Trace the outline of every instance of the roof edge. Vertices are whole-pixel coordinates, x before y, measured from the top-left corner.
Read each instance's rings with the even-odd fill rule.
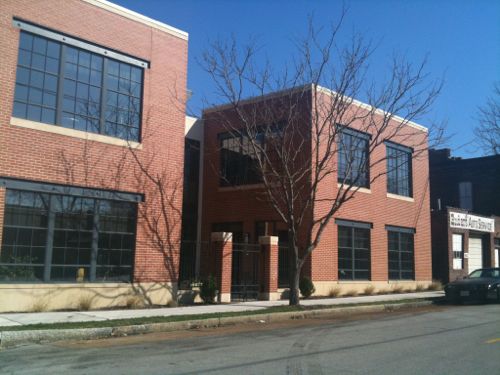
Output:
[[[184,40],[188,40],[189,34],[186,32],[171,26],[162,22],[158,21],[126,8],[106,0],[82,0],[82,1],[110,12],[121,16],[157,29],[179,38]]]
[[[352,101],[351,103],[361,108],[365,109],[369,111],[374,110],[378,114],[383,115],[387,114],[391,116],[395,120],[400,122],[404,122],[408,125],[412,127],[422,131],[428,133],[428,128],[422,125],[416,123],[412,121],[404,119],[404,118],[399,116],[383,110],[379,108],[375,108],[368,104],[347,96],[346,97],[347,99]],[[318,85],[318,90],[329,95],[337,95],[336,91]]]
[[[377,114],[383,115],[387,114],[391,115],[393,119],[400,122],[424,132],[428,133],[428,128],[415,122],[407,120],[401,117],[385,111],[379,108],[375,108],[368,104],[347,96],[345,96],[352,104],[369,111],[374,109]],[[288,89],[281,90],[269,93],[261,96],[251,97],[247,99],[241,100],[240,104],[247,104],[258,101],[278,97],[285,94],[308,90],[312,91],[315,85],[313,84],[308,84],[299,86]],[[203,114],[210,113],[230,108],[232,104],[223,104],[215,106],[203,110]],[[335,91],[319,85],[317,85],[317,90],[328,95],[338,95]]]

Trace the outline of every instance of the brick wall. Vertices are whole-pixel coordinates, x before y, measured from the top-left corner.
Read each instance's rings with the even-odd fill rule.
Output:
[[[415,127],[406,126],[399,140],[394,139],[395,142],[415,148],[415,157],[412,162],[413,174],[413,198],[409,200],[387,197],[386,180],[385,175],[377,179],[371,186],[369,192],[358,192],[354,198],[343,206],[335,217],[350,220],[369,222],[373,224],[371,232],[371,261],[372,281],[383,281],[388,279],[388,252],[386,224],[391,225],[415,228],[415,280],[429,281],[432,277],[431,269],[430,218],[428,180],[429,175],[426,133]],[[227,109],[207,112],[204,117],[205,131],[205,163],[203,193],[203,239],[208,237],[212,223],[229,222],[242,222],[244,232],[249,232],[251,241],[254,242],[255,222],[279,220],[276,214],[265,201],[263,190],[254,186],[228,187],[219,187],[219,171],[220,159],[217,134],[227,131],[217,118],[222,111],[226,111],[223,116],[231,117]],[[314,281],[336,281],[338,273],[337,266],[337,227],[333,220],[323,232],[321,241],[304,267],[303,273],[311,276]],[[324,197],[330,197],[337,192],[337,174],[332,174],[319,186],[318,195]],[[375,164],[371,170],[372,175],[385,171],[386,166],[385,161],[377,164],[376,159],[385,158],[385,145],[380,145],[373,153],[371,162]],[[304,121],[305,127],[312,119],[310,102],[305,102],[302,107],[310,113]],[[327,207],[319,205],[314,212],[316,219]],[[249,105],[260,106],[259,101]],[[395,122],[390,126],[398,126]],[[201,263],[207,262],[206,257]]]
[[[139,215],[135,263],[135,281],[175,281],[177,277],[180,227],[180,214],[182,203],[182,185],[185,113],[184,108],[187,69],[187,41],[147,25],[118,15],[85,2],[76,0],[58,1],[5,0],[0,3],[0,72],[2,80],[0,102],[0,175],[23,179],[141,193],[145,195],[145,203],[140,204],[139,210],[144,216]],[[13,102],[18,46],[20,31],[11,24],[13,16],[150,62],[150,68],[145,70],[144,77],[142,135],[142,149],[135,152],[141,165],[147,165],[153,175],[161,176],[169,183],[163,188],[167,199],[168,223],[160,224],[159,229],[168,240],[160,250],[144,218],[162,217],[160,201],[157,189],[139,172],[138,164],[126,147],[118,146],[10,125]],[[0,213],[0,222],[2,222],[3,208]]]
[[[373,226],[370,232],[371,240],[371,281],[382,281],[388,279],[388,246],[386,225],[415,228],[414,244],[415,256],[415,280],[431,281],[431,250],[429,194],[428,184],[429,178],[426,133],[413,127],[405,126],[397,131],[398,136],[391,137],[391,141],[415,149],[412,164],[413,195],[411,200],[387,196],[386,159],[386,148],[384,144],[377,145],[370,155],[370,176],[380,176],[372,182],[368,191],[362,190],[355,193],[353,199],[343,204],[334,217],[348,220],[370,222]],[[337,280],[338,275],[337,260],[337,226],[332,219],[325,230],[318,248],[314,250],[311,261],[312,280],[325,281]],[[331,199],[337,194],[337,174],[333,173],[322,182],[318,189],[318,196]],[[361,118],[366,115],[366,109],[351,104],[350,112],[344,118]],[[356,120],[348,126],[374,136],[369,126],[360,120]],[[329,205],[319,203],[315,211],[315,219],[323,214]],[[389,125],[382,138],[386,138],[399,124],[394,120]],[[321,106],[322,102],[330,100],[326,94],[316,102]],[[337,163],[337,154],[332,162]]]

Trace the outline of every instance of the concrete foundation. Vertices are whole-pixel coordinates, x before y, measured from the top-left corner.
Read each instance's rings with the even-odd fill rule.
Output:
[[[65,284],[0,284],[0,312],[26,312],[77,309],[99,309],[111,308],[119,306],[126,306],[137,307],[153,305],[166,305],[176,300],[177,290],[177,283],[165,282],[163,283],[97,283]]]

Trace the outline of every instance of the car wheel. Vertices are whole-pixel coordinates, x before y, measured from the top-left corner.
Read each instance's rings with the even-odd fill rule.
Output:
[[[498,286],[497,287],[497,303],[500,303],[500,285]]]

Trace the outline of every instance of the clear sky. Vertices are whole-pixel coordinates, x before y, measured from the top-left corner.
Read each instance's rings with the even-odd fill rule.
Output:
[[[432,121],[448,121],[448,133],[453,136],[449,144],[456,156],[470,157],[482,155],[482,151],[470,143],[473,139],[472,128],[477,122],[477,108],[484,103],[492,91],[493,81],[500,81],[500,0],[352,0],[346,1],[349,11],[345,25],[346,30],[355,30],[378,44],[377,52],[373,55],[371,74],[375,76],[385,70],[394,51],[405,54],[410,60],[421,61],[427,54],[429,58],[428,70],[435,79],[445,75],[445,86],[432,112],[417,121],[423,125]],[[196,115],[200,113],[203,99],[213,96],[211,82],[196,61],[206,47],[209,40],[228,37],[232,34],[244,41],[256,36],[260,44],[265,48],[270,59],[278,64],[293,51],[292,37],[304,35],[308,14],[314,14],[316,23],[328,25],[337,18],[343,2],[331,0],[182,0],[171,1],[161,0],[113,0],[118,4],[185,31],[189,33],[188,87],[194,94],[189,105]]]

